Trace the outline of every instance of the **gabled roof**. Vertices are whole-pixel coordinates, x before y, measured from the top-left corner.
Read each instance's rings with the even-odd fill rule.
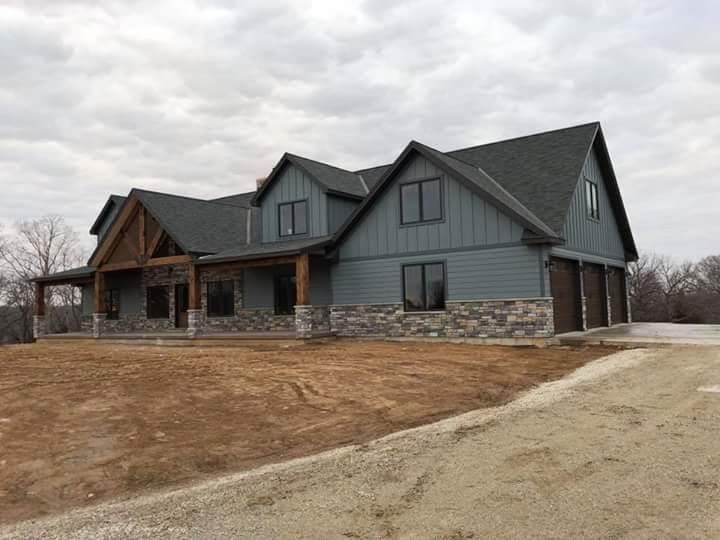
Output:
[[[247,209],[235,205],[209,201],[143,190],[133,190],[141,203],[152,215],[172,239],[187,253],[216,253],[246,241]]]
[[[387,168],[368,196],[339,230],[335,236],[335,242],[339,242],[342,238],[372,205],[402,166],[408,157],[414,153],[420,154],[451,176],[457,179],[498,207],[523,225],[537,238],[541,238],[551,241],[560,241],[558,235],[494,180],[482,170],[416,141],[411,141],[393,164]]]
[[[117,207],[117,208],[121,207],[125,200],[125,197],[118,195],[110,195],[98,216],[93,224],[90,229],[90,235],[97,235],[102,224],[105,220],[107,215],[113,208]]]
[[[541,220],[559,234],[562,228],[585,161],[599,127],[598,121],[587,124],[535,134],[447,152],[448,155],[481,168],[501,185]]]
[[[257,205],[267,190],[287,164],[295,165],[319,185],[325,193],[357,199],[363,199],[367,194],[363,181],[356,173],[331,165],[288,153],[285,153],[255,194],[253,204]]]

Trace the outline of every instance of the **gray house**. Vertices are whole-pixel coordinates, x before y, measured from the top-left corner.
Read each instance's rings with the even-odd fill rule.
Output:
[[[290,332],[303,338],[317,335],[474,338],[528,342],[566,332],[630,321],[624,270],[638,254],[599,122],[445,152],[412,141],[392,164],[352,171],[286,153],[254,192],[204,200],[134,189],[125,197],[111,195],[91,229],[99,242],[86,267],[37,278],[36,334],[43,335],[44,287],[69,283],[82,287],[83,311],[95,337],[110,334],[186,329],[188,336],[256,332]]]

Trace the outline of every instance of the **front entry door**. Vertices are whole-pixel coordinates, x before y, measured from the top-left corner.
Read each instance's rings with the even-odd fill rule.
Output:
[[[187,328],[188,324],[188,284],[177,284],[175,287],[175,324],[176,328]]]

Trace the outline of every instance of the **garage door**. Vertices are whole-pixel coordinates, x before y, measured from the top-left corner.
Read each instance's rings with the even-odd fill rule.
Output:
[[[588,328],[594,328],[606,325],[606,312],[607,308],[605,290],[604,267],[600,265],[585,263],[583,267],[584,290],[586,301],[586,310],[587,324]]]
[[[626,287],[625,276],[624,268],[608,267],[608,283],[611,307],[611,322],[615,324],[627,321]]]
[[[577,262],[565,259],[552,258],[551,287],[553,296],[554,326],[556,334],[581,330],[579,268]]]

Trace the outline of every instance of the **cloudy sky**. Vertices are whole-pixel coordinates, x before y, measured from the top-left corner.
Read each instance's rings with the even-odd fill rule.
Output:
[[[411,138],[444,150],[596,120],[601,120],[639,248],[693,258],[720,251],[720,4],[712,1],[655,1],[583,2],[554,0],[547,9],[532,1],[477,2],[473,0],[340,2],[211,1],[2,0],[0,18],[0,223],[54,212],[63,214],[84,236],[109,193],[125,194],[134,186],[207,198],[253,189],[254,179],[266,175],[285,150],[353,169],[391,162]]]

